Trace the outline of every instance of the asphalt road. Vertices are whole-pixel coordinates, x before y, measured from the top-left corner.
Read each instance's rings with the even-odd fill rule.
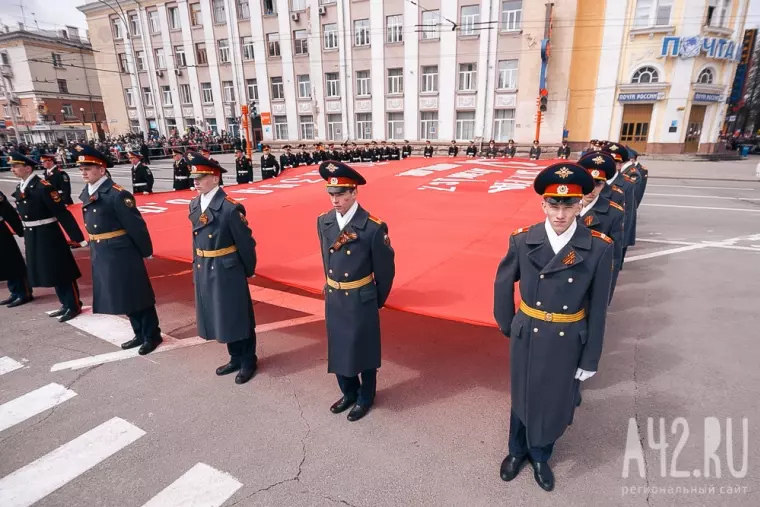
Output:
[[[506,453],[510,398],[508,342],[496,330],[383,310],[383,361],[376,404],[369,416],[356,424],[328,412],[339,393],[334,377],[328,375],[321,300],[255,278],[259,373],[248,385],[236,386],[232,377],[216,377],[213,370],[227,360],[224,345],[197,342],[189,265],[157,259],[149,260],[163,332],[170,336],[162,349],[146,357],[127,357],[117,348],[125,321],[79,317],[79,328],[47,317],[44,312],[59,306],[51,290],[37,289],[35,303],[0,312],[0,391],[0,504],[79,507],[164,505],[221,506],[523,506],[758,506],[760,387],[757,301],[760,293],[760,199],[754,161],[695,164],[652,162],[647,196],[639,209],[638,244],[630,249],[611,309],[600,372],[584,384],[584,399],[573,424],[557,444],[552,461],[558,485],[552,494],[538,489],[528,467],[510,484],[499,480],[499,465]],[[85,275],[80,284],[85,305],[91,300],[91,280]],[[83,273],[90,271],[87,251],[76,251]],[[197,503],[176,503],[184,492]],[[705,458],[718,438],[714,459]],[[742,419],[747,418],[748,438],[743,437]],[[732,453],[727,453],[729,417]]]

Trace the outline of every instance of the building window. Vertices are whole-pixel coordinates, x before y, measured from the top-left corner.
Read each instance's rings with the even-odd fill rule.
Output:
[[[226,13],[225,4],[224,0],[212,0],[212,7],[215,24],[221,24],[226,23]]]
[[[57,53],[53,53],[51,54],[52,62],[54,67],[61,68],[63,67],[61,54]]]
[[[156,69],[161,70],[166,68],[166,64],[164,50],[163,48],[158,48],[154,50],[155,57],[155,61]]]
[[[208,118],[205,120],[209,131],[214,135],[218,134],[218,129],[217,122],[215,118]]]
[[[642,28],[650,26],[669,26],[673,4],[673,0],[637,0],[634,16],[634,28]]]
[[[271,33],[267,35],[268,53],[270,57],[280,57],[279,33]]]
[[[134,14],[129,14],[130,33],[133,37],[141,35],[140,25],[138,16],[135,12]]]
[[[273,117],[274,125],[274,133],[275,139],[282,140],[288,140],[288,135],[287,116],[281,115]]]
[[[387,138],[391,140],[399,140],[404,138],[404,113],[387,113]]]
[[[241,38],[242,57],[244,61],[250,61],[254,60],[254,50],[253,37],[249,36]]]
[[[206,104],[213,103],[213,95],[211,83],[207,82],[203,82],[205,83],[201,83],[201,92],[202,102]]]
[[[731,10],[731,0],[709,0],[705,25],[715,27],[725,27],[728,25],[729,17]]]
[[[339,114],[328,114],[327,117],[327,138],[330,140],[338,140],[342,139],[342,116]]]
[[[176,6],[171,6],[167,8],[168,22],[170,30],[176,30],[181,29],[181,24],[179,12],[179,8]]]
[[[646,66],[637,70],[634,74],[631,80],[631,84],[642,84],[655,83],[659,82],[659,76],[658,71],[654,68],[650,66]]]
[[[221,39],[217,41],[219,56],[219,63],[230,63],[230,52],[229,43],[228,39]]]
[[[168,106],[173,104],[172,98],[171,91],[169,86],[161,86],[162,98],[162,102],[164,106]]]
[[[403,42],[403,15],[395,15],[393,16],[388,16],[386,24],[387,36],[387,43],[398,43]]]
[[[518,80],[518,60],[502,60],[498,62],[498,89],[516,89]]]
[[[293,32],[294,44],[294,51],[296,55],[308,55],[308,35],[306,30],[297,30]]]
[[[477,71],[477,64],[471,63],[467,64],[459,64],[459,82],[458,91],[476,91]]]
[[[272,77],[271,80],[272,99],[284,99],[284,92],[283,77]]]
[[[58,88],[60,93],[69,93],[67,83],[68,82],[64,79],[57,79]]]
[[[199,65],[208,65],[208,59],[206,47],[206,43],[196,43],[196,63]]]
[[[714,72],[709,68],[704,68],[699,74],[697,81],[697,83],[702,84],[712,84],[714,80]]]
[[[314,125],[313,116],[309,115],[299,116],[300,131],[300,135],[301,139],[314,139]]]
[[[421,73],[421,91],[424,93],[438,92],[438,66],[423,66]]]
[[[257,79],[247,79],[246,82],[247,92],[247,96],[249,101],[257,100],[259,99],[257,83]]]
[[[310,75],[297,75],[298,91],[298,98],[302,99],[306,99],[311,98],[311,94]]]
[[[236,0],[238,19],[243,20],[250,18],[250,9],[248,0]]]
[[[337,23],[332,24],[325,24],[323,27],[323,33],[324,49],[338,49],[338,34]]]
[[[145,106],[153,106],[154,104],[153,95],[152,90],[148,87],[143,87],[142,89],[143,95],[143,99]]]
[[[356,139],[372,139],[372,113],[357,113],[356,116]]]
[[[201,26],[202,16],[201,8],[200,3],[194,3],[189,5],[190,13],[190,18],[191,26]]]
[[[506,142],[514,136],[515,116],[515,109],[501,109],[495,111],[494,118],[493,139],[498,142]]]
[[[340,90],[339,73],[326,73],[325,77],[326,79],[326,97],[340,97]]]
[[[263,14],[268,16],[277,14],[276,4],[276,0],[263,0]]]
[[[112,35],[114,39],[122,39],[123,37],[120,20],[117,16],[111,19],[111,25]]]
[[[127,107],[135,107],[135,103],[133,90],[130,88],[124,89],[125,93],[125,99]]]
[[[356,71],[356,96],[368,96],[371,94],[370,81],[370,72],[371,71],[367,70],[362,71]]]
[[[176,130],[177,126],[176,119],[172,118],[166,118],[166,122],[167,128],[170,133]]]
[[[184,46],[174,46],[175,62],[176,67],[186,67],[187,65],[185,51]]]
[[[229,103],[234,102],[235,99],[234,86],[232,81],[223,81],[222,84],[223,98],[224,102]]]
[[[182,104],[192,104],[192,99],[191,92],[189,84],[179,84],[179,91],[180,99]]]
[[[291,5],[291,10],[294,11],[302,11],[306,9],[306,0],[292,0]]]
[[[156,34],[160,33],[161,28],[160,30],[159,14],[157,10],[152,10],[148,11],[147,10],[150,32],[152,34]]]
[[[119,71],[123,73],[128,73],[129,71],[127,56],[125,53],[121,53],[118,55],[119,67]]]
[[[145,51],[137,51],[136,54],[136,60],[137,58],[136,66],[138,71],[145,71],[146,69]]]
[[[438,140],[438,114],[437,110],[432,112],[420,112],[420,139]]]
[[[475,123],[475,111],[463,112],[459,112],[457,112],[456,121],[456,139],[461,140],[470,140],[474,139]]]
[[[501,31],[517,31],[521,30],[522,14],[522,0],[507,0],[502,2],[501,11]]]
[[[62,104],[62,110],[65,118],[66,117],[73,117],[74,113],[72,104]]]
[[[403,94],[403,69],[399,68],[395,68],[393,69],[388,69],[388,94]]]
[[[354,42],[355,46],[370,46],[370,26],[369,19],[354,20],[354,32],[355,40]]]
[[[461,9],[461,18],[460,35],[465,36],[469,36],[476,35],[477,27],[478,29],[480,5],[473,5],[471,6],[463,6]]]
[[[439,37],[440,19],[439,10],[422,11],[422,39],[427,40],[438,39]]]

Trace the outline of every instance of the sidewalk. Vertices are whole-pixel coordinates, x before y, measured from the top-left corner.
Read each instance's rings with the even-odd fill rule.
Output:
[[[745,160],[735,161],[701,162],[670,161],[641,159],[642,164],[649,170],[650,178],[671,179],[707,180],[732,181],[738,181],[760,183],[760,178],[756,178],[756,168],[760,161],[760,157],[752,156]]]

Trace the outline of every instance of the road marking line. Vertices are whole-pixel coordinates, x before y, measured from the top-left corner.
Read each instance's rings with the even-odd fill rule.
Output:
[[[56,449],[50,453],[19,469],[0,480],[0,504],[4,507],[27,507],[42,499],[129,445],[144,435],[144,431],[120,418],[113,418]]]
[[[658,244],[681,245],[704,245],[710,248],[717,248],[734,250],[749,251],[760,252],[760,245],[741,246],[735,245],[729,245],[720,243],[716,244],[706,241],[701,242],[703,243],[679,241],[674,240],[670,241],[666,240],[640,239],[637,239],[637,242],[646,242]]]
[[[325,307],[324,300],[320,299],[312,298],[296,294],[257,286],[249,286],[252,299],[260,302],[294,310],[313,315],[318,315],[324,317]]]
[[[21,368],[23,368],[23,364],[18,362],[7,356],[2,356],[4,357],[0,357],[0,375],[3,375]]]
[[[753,192],[757,189],[749,189],[745,187],[722,187],[702,186],[676,185],[648,184],[648,187],[677,188],[682,190],[685,189],[709,189],[732,190],[742,191],[749,192]]]
[[[729,208],[715,207],[692,206],[680,205],[659,204],[643,203],[642,202],[641,206],[661,207],[691,209],[702,210],[728,211],[751,212],[756,213],[760,213],[760,209]]]
[[[752,201],[756,201],[760,200],[760,198],[738,197],[716,196],[695,195],[679,194],[670,194],[650,193],[645,194],[649,196],[674,197],[684,197],[706,199],[720,199],[729,200]]]
[[[693,243],[677,248],[662,250],[640,255],[625,258],[625,263],[679,253],[694,250],[708,248],[721,248],[743,250],[748,249],[754,251],[756,250],[746,247],[736,246],[735,243],[739,241],[753,241],[760,238],[759,234],[751,235],[730,238],[723,240],[711,242]],[[644,240],[642,241],[657,242],[657,240]]]
[[[25,420],[52,408],[76,396],[76,393],[56,383],[51,383],[8,402],[0,405],[0,431],[3,431]]]
[[[114,315],[100,314],[93,314],[91,308],[83,310],[82,314],[67,322],[67,323],[81,331],[85,332],[112,344],[118,346],[125,342],[134,338],[134,332],[128,320],[122,318]]]
[[[242,485],[238,480],[226,473],[217,470],[203,463],[199,463],[146,503],[143,507],[219,507],[237,491]]]
[[[690,245],[677,248],[662,250],[654,252],[630,257],[626,257],[624,260],[624,265],[634,261],[647,259],[662,256],[675,254],[698,249],[706,248],[709,245]]]

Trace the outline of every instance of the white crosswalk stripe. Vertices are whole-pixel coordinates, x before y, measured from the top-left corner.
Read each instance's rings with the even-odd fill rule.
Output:
[[[50,453],[0,479],[0,507],[28,507],[58,489],[140,438],[145,434],[143,430],[120,418],[113,418],[56,449]]]
[[[173,483],[150,500],[142,507],[219,507],[243,485],[229,474],[219,471],[203,463],[198,463]]]
[[[4,357],[0,357],[0,375],[5,375],[3,374],[9,373],[18,369],[23,368],[23,364],[7,356],[2,356]]]
[[[15,425],[56,406],[76,396],[78,394],[56,383],[52,383],[28,393],[20,397],[0,405],[0,431],[3,431]]]

